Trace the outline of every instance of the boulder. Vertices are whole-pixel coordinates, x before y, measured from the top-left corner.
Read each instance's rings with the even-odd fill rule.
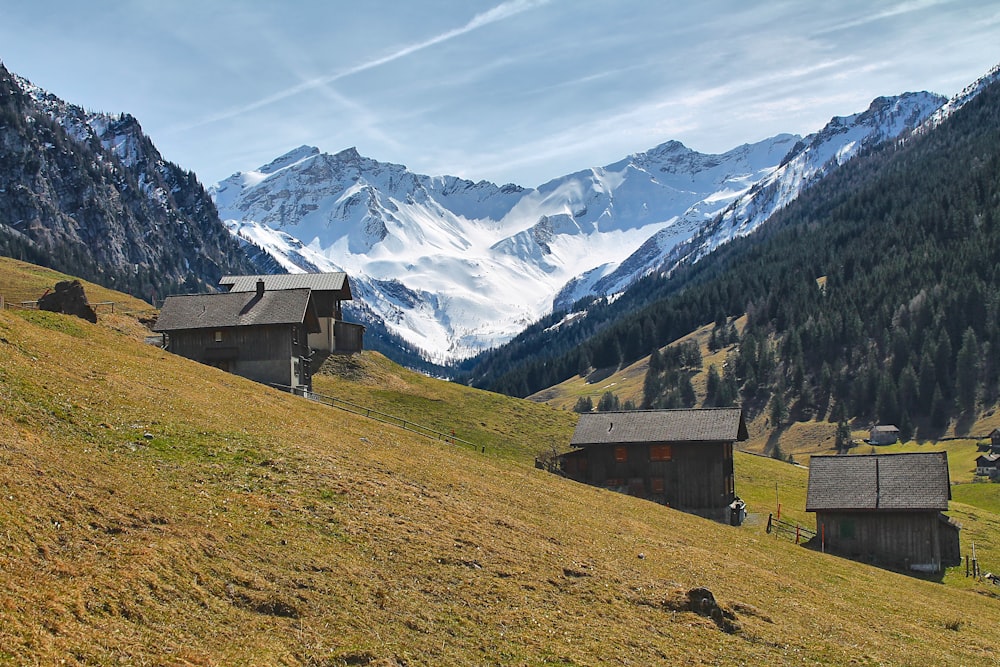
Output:
[[[54,291],[46,292],[38,301],[38,309],[74,315],[93,323],[97,323],[97,314],[89,304],[83,286],[79,280],[73,280],[56,283]]]

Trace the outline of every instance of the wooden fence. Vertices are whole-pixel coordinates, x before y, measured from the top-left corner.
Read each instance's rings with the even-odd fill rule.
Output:
[[[5,299],[4,295],[0,295],[0,310],[12,310],[17,309],[38,310],[38,300],[30,300],[15,302],[11,302]],[[119,312],[122,314],[136,314],[126,310],[121,310],[118,302],[112,301],[102,301],[88,304],[94,309],[95,313],[105,312],[113,314]]]
[[[816,532],[800,525],[787,522],[775,517],[770,513],[766,530],[767,533],[792,539],[797,544],[808,541],[816,536]]]

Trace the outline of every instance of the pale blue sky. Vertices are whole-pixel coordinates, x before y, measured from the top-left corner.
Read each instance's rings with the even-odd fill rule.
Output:
[[[239,170],[250,170],[299,145],[309,144],[331,153],[353,146],[369,158],[403,164],[420,173],[534,186],[569,172],[610,163],[674,138],[701,152],[720,152],[782,132],[807,133],[820,129],[832,116],[861,112],[875,96],[922,90],[952,95],[1000,62],[1000,4],[992,0],[840,0],[836,2],[696,0],[365,0],[345,1],[181,0],[0,0],[0,58],[7,68],[64,99],[93,110],[134,114],[166,158],[194,171],[207,186]]]

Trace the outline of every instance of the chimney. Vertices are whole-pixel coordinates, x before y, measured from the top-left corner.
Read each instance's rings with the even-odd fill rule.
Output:
[[[265,286],[263,279],[258,279],[256,283],[256,294],[257,298],[261,298],[264,292]]]

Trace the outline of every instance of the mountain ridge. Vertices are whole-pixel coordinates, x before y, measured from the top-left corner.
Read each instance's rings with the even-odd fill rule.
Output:
[[[577,275],[581,261],[593,281],[610,271],[653,232],[664,227],[698,224],[774,167],[798,137],[781,135],[716,156],[699,154],[674,141],[603,167],[584,170],[533,188],[410,174],[404,167],[368,160],[349,150],[330,156],[302,146],[275,160],[282,168],[241,172],[210,189],[221,214],[232,232],[275,250],[290,271],[319,266],[350,272],[362,295],[398,334],[446,361],[460,359],[503,342],[552,309],[555,296]],[[418,298],[402,303],[379,287],[387,282],[404,287]],[[276,241],[274,229],[301,241],[294,254]],[[308,187],[314,183],[334,184],[322,192]]]
[[[439,364],[456,363],[504,343],[551,312],[570,309],[580,299],[612,298],[646,276],[701,257],[736,236],[749,234],[809,186],[868,146],[898,138],[914,130],[947,100],[927,92],[876,98],[866,111],[833,119],[820,131],[806,137],[784,134],[715,155],[702,154],[672,140],[605,166],[576,171],[533,188],[410,173],[404,166],[365,158],[353,147],[329,156],[310,146],[296,148],[255,171],[240,172],[209,189],[230,232],[253,241],[276,257],[286,270],[348,270],[375,319]]]
[[[2,118],[0,136],[0,231],[18,247],[14,252],[32,254],[32,258],[124,290],[148,300],[181,290],[210,289],[223,273],[252,270],[253,266],[219,221],[215,206],[193,173],[163,159],[134,116],[93,113],[63,101],[0,66]]]

